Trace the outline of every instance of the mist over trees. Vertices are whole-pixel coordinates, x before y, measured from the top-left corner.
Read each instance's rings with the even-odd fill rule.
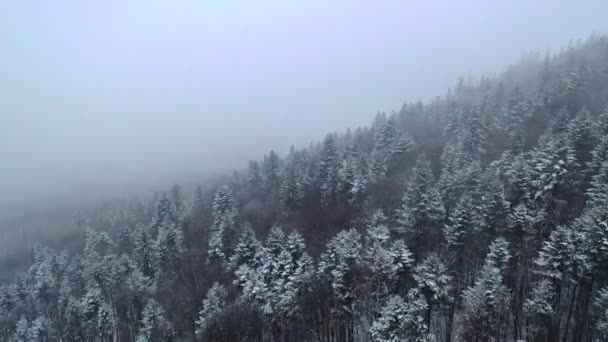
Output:
[[[76,217],[80,240],[69,252],[36,245],[29,269],[0,287],[0,341],[345,341],[418,342],[447,341],[604,341],[608,339],[608,90],[608,36],[594,35],[584,42],[547,56],[531,55],[512,65],[501,76],[459,81],[447,94],[427,103],[405,103],[398,112],[378,114],[370,126],[328,135],[323,141],[279,155],[273,151],[219,181],[190,190],[176,186],[149,199],[117,202]]]

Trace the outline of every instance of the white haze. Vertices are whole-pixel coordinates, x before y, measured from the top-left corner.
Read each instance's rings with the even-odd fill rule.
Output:
[[[608,4],[604,1],[367,1],[121,1],[45,1],[21,0],[0,3],[0,157],[0,209],[21,207],[27,203],[57,204],[65,199],[115,195],[139,189],[155,188],[238,167],[272,149],[285,152],[291,144],[303,145],[329,132],[367,124],[377,111],[397,110],[405,100],[414,101],[442,94],[461,75],[494,74],[527,51],[555,49],[595,32],[608,32]]]

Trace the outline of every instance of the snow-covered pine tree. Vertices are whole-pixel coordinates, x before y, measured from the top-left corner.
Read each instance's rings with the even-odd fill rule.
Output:
[[[536,149],[532,153],[532,164],[533,170],[531,184],[533,197],[537,199],[543,198],[547,195],[552,195],[557,191],[563,192],[568,190],[568,187],[575,183],[577,176],[575,173],[579,165],[576,159],[576,151],[571,140],[564,135],[548,135],[544,142]]]
[[[267,274],[267,289],[269,290],[267,302],[271,305],[273,317],[275,321],[280,322],[290,318],[299,311],[296,301],[304,289],[304,285],[310,280],[313,273],[313,263],[311,257],[308,255],[304,241],[298,233],[294,232],[288,235],[283,246],[281,246],[281,251],[273,259],[271,263],[267,263],[262,266],[263,272]]]
[[[602,207],[608,203],[608,161],[602,164],[594,173],[591,179],[590,187],[588,188],[586,193],[587,201],[587,207],[590,208],[598,207]]]
[[[184,251],[183,232],[176,224],[166,220],[159,228],[158,235],[154,245],[156,257],[155,269],[162,278],[168,279],[176,270],[177,263]]]
[[[246,225],[242,230],[237,244],[235,248],[234,253],[230,258],[229,269],[233,270],[237,270],[240,266],[245,265],[253,269],[257,269],[262,266],[262,262],[264,257],[264,252],[262,244],[257,239],[254,232],[250,226]]]
[[[425,299],[428,305],[428,309],[425,317],[427,326],[430,328],[433,310],[437,310],[447,305],[453,300],[450,294],[452,287],[452,277],[448,274],[448,270],[437,254],[433,253],[424,258],[415,268],[413,275],[416,284],[415,288]]]
[[[547,279],[543,279],[532,285],[532,290],[529,297],[525,302],[523,306],[523,311],[527,319],[528,325],[528,332],[532,337],[545,336],[548,323],[555,315],[553,305],[555,294],[555,290],[552,282]]]
[[[598,292],[594,302],[594,314],[595,318],[594,327],[595,338],[594,341],[599,342],[608,340],[608,287],[604,287],[598,291]]]
[[[417,249],[424,249],[424,246],[433,241],[437,241],[441,231],[441,225],[445,218],[445,211],[440,194],[435,186],[435,180],[429,162],[423,152],[418,159],[411,178],[408,184],[408,188],[403,196],[402,203],[398,216],[398,222],[400,227],[400,231],[405,233],[408,241]]]
[[[375,127],[374,138],[374,145],[372,153],[372,179],[376,181],[381,179],[391,172],[405,154],[413,149],[414,144],[412,139],[401,132],[397,126],[397,121],[393,115],[386,122],[380,123]]]
[[[598,142],[598,141],[594,128],[594,121],[590,113],[587,109],[583,109],[571,120],[568,123],[565,134],[566,139],[571,143],[576,153],[576,160],[580,167],[590,162],[592,157],[591,152]],[[586,173],[588,170],[582,169],[579,171]],[[583,178],[581,174],[581,180]]]
[[[156,342],[169,341],[170,339],[172,329],[170,322],[166,319],[164,310],[160,304],[153,299],[149,299],[145,306],[142,313],[141,327],[137,336],[136,342]]]
[[[446,212],[451,212],[463,195],[467,192],[478,187],[482,172],[481,164],[476,158],[472,158],[460,147],[457,146],[445,145],[442,155],[442,163],[443,167],[441,175],[437,184],[438,189],[441,195]]]
[[[357,300],[354,289],[356,285],[355,282],[355,274],[356,268],[360,266],[362,261],[361,256],[362,247],[360,234],[354,229],[339,232],[328,244],[326,252],[321,255],[318,270],[319,276],[327,282],[331,288],[337,304],[337,311],[339,315],[351,318],[355,311]]]
[[[459,321],[460,338],[464,340],[472,340],[492,338],[498,340],[506,338],[510,320],[510,310],[511,294],[504,282],[505,273],[510,257],[507,240],[498,237],[491,245],[483,267],[477,277],[474,284],[463,292],[463,310]]]
[[[328,135],[324,140],[320,158],[321,158],[321,162],[319,166],[319,180],[321,195],[321,202],[322,206],[327,206],[335,204],[337,199],[337,194],[339,182],[340,156],[339,157],[335,141],[335,137],[332,135]]]
[[[608,281],[608,203],[594,208],[587,212],[584,217],[576,222],[580,230],[584,230],[585,235],[580,238],[585,238],[588,243],[583,246],[588,248],[588,254],[590,265],[594,275],[599,281],[604,282]],[[579,252],[584,252],[584,250]]]
[[[513,131],[517,129],[524,121],[530,114],[530,104],[526,100],[523,95],[520,88],[516,85],[508,96],[507,102],[504,108],[503,117],[501,121],[504,129],[508,131]]]
[[[264,190],[267,195],[273,195],[278,194],[280,188],[281,180],[280,160],[277,154],[272,150],[271,150],[268,155],[264,157],[262,168],[262,172],[263,186]]]
[[[575,292],[580,282],[587,277],[592,268],[590,257],[590,247],[587,223],[588,219],[584,216],[569,225],[559,225],[550,235],[548,240],[544,242],[536,262],[541,274],[550,279],[555,290],[554,310],[559,313],[552,321],[548,334],[550,340],[561,335],[560,326],[563,327],[564,338],[569,339],[568,333],[571,326],[571,320],[576,304],[569,293]],[[560,303],[564,302],[563,309]]]
[[[503,157],[502,163],[502,167],[500,171],[505,191],[505,198],[512,208],[527,201],[530,197],[530,185],[532,181],[531,179],[533,172],[530,163],[523,155],[520,154],[513,157]]]
[[[257,160],[253,160],[249,162],[248,171],[248,176],[247,180],[250,191],[255,194],[259,194],[262,191],[264,182],[260,165]]]
[[[460,162],[463,163],[481,162],[486,153],[487,139],[487,129],[484,125],[481,116],[480,109],[475,109],[468,111],[465,117],[464,129],[460,134],[459,139],[461,154],[461,158],[465,158]]]
[[[176,205],[169,199],[169,196],[165,192],[161,192],[157,201],[156,205],[156,209],[154,217],[154,223],[155,221],[153,236],[155,236],[158,231],[158,228],[162,225],[168,224],[172,223],[178,225],[179,221]]]
[[[451,249],[457,253],[463,252],[462,247],[468,239],[469,236],[477,225],[479,218],[475,216],[476,212],[473,200],[471,196],[466,193],[460,200],[457,206],[450,215],[447,223],[444,228],[444,235],[450,249]]]
[[[386,302],[377,319],[373,323],[370,329],[371,335],[374,341],[381,342],[426,342],[433,341],[434,337],[429,334],[429,328],[426,322],[426,315],[428,311],[428,305],[424,297],[418,291],[412,290],[405,301],[400,295],[391,296]]]
[[[199,336],[204,335],[209,326],[213,323],[224,310],[226,306],[226,302],[228,295],[224,286],[216,282],[215,282],[208,291],[204,300],[203,298],[202,309],[199,313],[199,317],[196,323],[196,335]]]
[[[94,285],[90,285],[81,303],[85,334],[91,337],[96,336],[103,338],[108,338],[112,336],[116,324],[112,310],[110,306],[103,298],[100,288]]]
[[[357,186],[362,186],[360,176],[360,172],[358,169],[358,155],[353,151],[346,151],[344,158],[342,159],[340,168],[338,172],[339,180],[340,182],[338,188],[338,199],[340,203],[348,204],[352,204],[357,200],[356,196],[362,189],[354,188]]]
[[[390,232],[387,226],[379,219],[374,220],[372,219],[366,230],[364,249],[363,254],[364,262],[369,272],[367,282],[370,289],[371,299],[384,301],[385,296],[396,291],[399,284],[399,280],[404,280],[407,274],[410,273],[413,262],[412,255],[403,240],[396,240],[391,243],[390,238]],[[374,216],[384,216],[380,211],[374,214]]]
[[[305,193],[305,189],[302,178],[302,174],[304,170],[304,164],[302,158],[301,152],[292,148],[290,154],[287,159],[283,174],[280,196],[283,207],[288,210],[296,209],[300,207]]]
[[[297,301],[298,297],[313,273],[313,265],[312,260],[306,251],[306,247],[301,236],[294,232],[286,236],[280,227],[274,226],[266,240],[264,246],[252,255],[254,259],[240,265],[235,272],[236,282],[241,290],[243,300],[257,308],[264,314],[269,317],[274,324],[280,326],[283,321],[288,319],[298,312]]]
[[[208,256],[210,260],[214,260],[225,261],[231,254],[236,242],[237,232],[239,221],[237,205],[233,197],[231,190],[228,186],[222,186],[216,192],[213,203],[213,222],[210,231]]]
[[[156,270],[154,267],[158,258],[157,250],[154,247],[154,242],[150,233],[150,228],[145,226],[142,224],[137,224],[132,234],[134,247],[132,256],[139,269],[142,271],[145,276],[152,277],[156,274]]]
[[[576,224],[570,225],[560,225],[551,233],[549,238],[543,245],[539,253],[536,263],[543,275],[556,281],[575,281],[588,272],[590,266],[587,240],[588,236],[581,225]]]
[[[480,232],[486,241],[486,245],[499,234],[502,234],[502,230],[506,224],[507,216],[509,209],[509,203],[506,199],[505,192],[502,182],[500,181],[496,172],[488,172],[488,170],[480,182],[479,197],[477,200],[479,203],[480,221],[480,225],[476,230]]]

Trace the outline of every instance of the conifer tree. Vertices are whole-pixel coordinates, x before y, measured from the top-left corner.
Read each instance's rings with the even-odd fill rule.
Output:
[[[415,267],[413,275],[416,285],[415,289],[420,293],[426,301],[428,308],[426,314],[426,323],[427,327],[431,327],[431,321],[433,310],[443,308],[453,300],[450,294],[452,287],[452,278],[448,273],[447,267],[443,263],[436,254],[431,254],[425,258]]]
[[[238,209],[229,187],[224,186],[219,188],[215,195],[213,203],[213,222],[210,229],[209,248],[208,252],[210,260],[218,260],[225,261],[231,253],[235,243],[238,223]]]
[[[159,303],[152,299],[149,299],[144,308],[142,314],[141,327],[137,337],[136,342],[158,342],[170,340],[171,330],[171,325],[166,319],[164,310]]]
[[[505,338],[509,324],[509,308],[511,297],[509,289],[505,286],[504,279],[505,273],[510,257],[510,253],[508,249],[508,242],[502,238],[498,238],[492,243],[484,265],[473,286],[465,290],[463,294],[463,312],[461,316],[463,330],[462,335],[463,340],[487,339],[491,338],[500,339]]]
[[[355,270],[361,263],[361,252],[362,248],[360,235],[355,229],[350,230],[341,232],[335,237],[331,239],[327,246],[327,251],[321,255],[318,269],[319,275],[328,282],[338,305],[338,309],[341,315],[351,316],[355,313],[356,297],[354,290],[355,285]]]
[[[608,287],[605,287],[599,290],[594,302],[594,309],[596,318],[594,323],[595,337],[595,341],[603,341],[608,339]]]
[[[204,334],[208,328],[218,317],[222,313],[226,306],[227,292],[224,286],[216,282],[211,287],[207,292],[206,297],[203,301],[202,309],[199,313],[199,317],[196,323],[196,335],[200,336]]]
[[[392,296],[388,299],[379,316],[373,323],[370,329],[371,334],[374,341],[385,342],[425,342],[435,340],[428,332],[429,328],[426,324],[425,315],[428,310],[428,305],[424,297],[420,295],[417,291],[412,291],[405,302],[399,295]]]
[[[319,177],[321,196],[321,204],[324,206],[328,206],[336,203],[337,197],[336,199],[339,181],[339,176],[340,160],[336,146],[335,139],[332,135],[328,135],[324,141],[321,153],[321,162],[319,166]]]
[[[399,212],[398,222],[402,231],[406,233],[407,240],[412,242],[412,245],[418,248],[423,246],[425,241],[432,241],[437,239],[440,228],[445,216],[445,211],[440,195],[435,186],[434,182],[435,180],[429,162],[424,154],[421,154],[414,168],[412,177],[402,200],[402,205]]]

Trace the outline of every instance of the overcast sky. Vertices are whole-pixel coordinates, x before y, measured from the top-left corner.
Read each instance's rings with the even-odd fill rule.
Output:
[[[526,49],[556,49],[593,32],[608,32],[608,1],[590,1],[345,1],[309,0],[305,1],[103,0],[22,0],[0,2],[0,197],[8,204],[30,199],[47,200],[75,190],[116,189],[150,179],[173,178],[178,182],[180,175],[244,166],[247,161],[272,148],[283,151],[292,144],[303,145],[331,131],[368,124],[376,112],[398,109],[405,100],[425,99],[442,94],[461,75],[493,74],[520,57]]]

